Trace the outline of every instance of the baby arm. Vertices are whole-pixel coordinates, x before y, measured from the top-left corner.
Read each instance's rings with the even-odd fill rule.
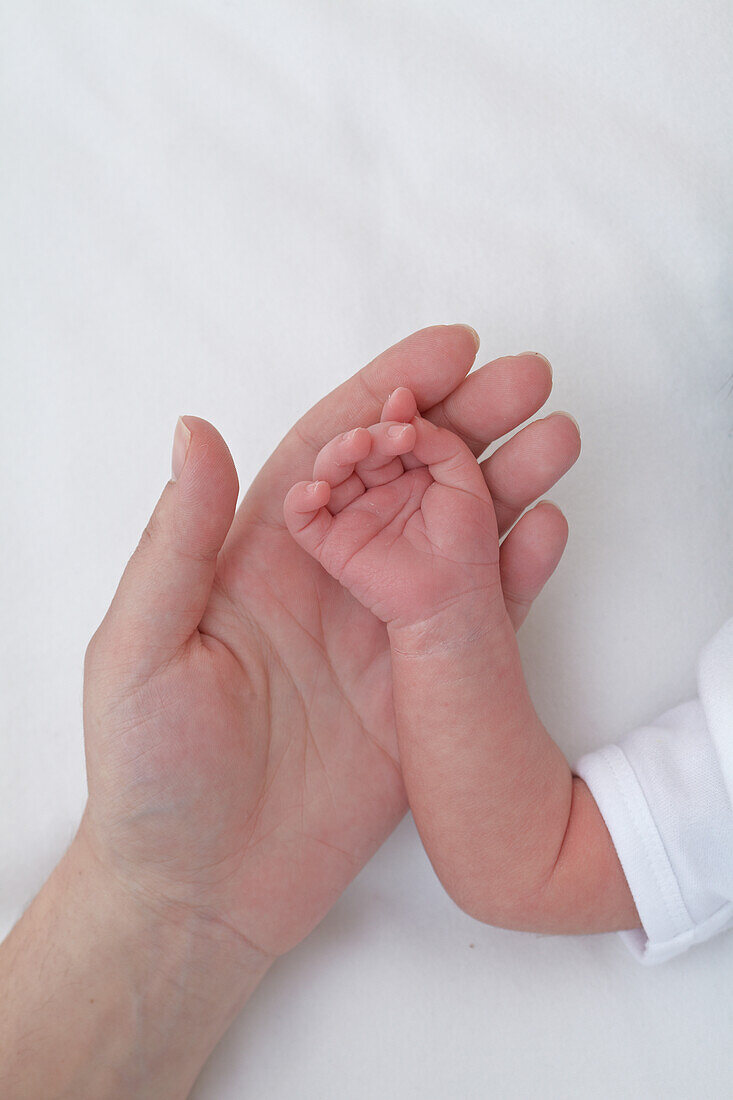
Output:
[[[455,604],[420,624],[390,630],[400,758],[413,814],[432,864],[449,894],[468,913],[481,921],[509,928],[554,933],[588,933],[636,928],[639,922],[631,895],[605,823],[585,783],[575,776],[540,721],[529,698],[514,634],[497,600],[492,608]]]
[[[560,932],[612,931],[639,925],[634,904],[606,827],[585,784],[573,776],[565,760],[539,721],[527,692],[514,633],[503,596],[498,533],[491,497],[474,455],[456,435],[419,417],[410,391],[399,390],[389,398],[379,425],[338,436],[317,457],[312,482],[295,485],[285,501],[285,518],[295,539],[389,627],[400,760],[413,814],[430,859],[447,890],[460,906],[482,921],[520,929]]]

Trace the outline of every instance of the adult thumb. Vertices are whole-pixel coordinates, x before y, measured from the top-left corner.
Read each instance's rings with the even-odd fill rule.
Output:
[[[172,478],[166,485],[136,549],[128,563],[98,635],[108,643],[125,665],[131,664],[144,676],[172,657],[191,636],[201,621],[210,595],[220,551],[233,520],[238,496],[238,480],[233,460],[224,439],[209,422],[191,415],[179,419],[175,430],[172,460]]]

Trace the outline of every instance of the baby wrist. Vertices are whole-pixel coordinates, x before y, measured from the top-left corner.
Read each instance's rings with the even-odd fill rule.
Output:
[[[418,657],[449,657],[491,644],[498,639],[504,642],[507,629],[514,635],[507,615],[502,592],[499,588],[496,593],[486,590],[476,593],[465,594],[442,604],[427,614],[410,621],[394,621],[388,624],[388,635],[393,656]]]

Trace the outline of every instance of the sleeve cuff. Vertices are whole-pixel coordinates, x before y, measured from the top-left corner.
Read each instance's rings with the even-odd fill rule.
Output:
[[[646,966],[660,963],[686,951],[689,947],[718,933],[733,920],[733,903],[727,902],[702,923],[696,924],[687,909],[673,868],[641,786],[623,750],[618,745],[610,745],[582,757],[574,770],[588,785],[609,831],[636,905],[644,929],[621,932],[621,937],[634,956]]]

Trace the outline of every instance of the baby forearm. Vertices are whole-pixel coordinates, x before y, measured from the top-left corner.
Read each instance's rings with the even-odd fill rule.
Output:
[[[454,899],[474,916],[494,924],[514,924],[519,899],[539,891],[560,850],[572,800],[572,777],[565,759],[541,727],[524,685],[514,633],[508,623],[497,627],[491,607],[441,612],[428,623],[391,633],[394,692],[400,756],[413,815],[435,869]],[[472,618],[477,620],[475,627],[466,629]]]
[[[579,777],[573,777],[573,795],[565,835],[557,860],[538,900],[538,922],[530,927],[537,931],[576,934],[620,931],[640,927],[640,920],[627,882],[607,828],[594,799],[585,783]]]
[[[542,726],[528,695],[514,632],[502,609],[473,600],[470,607],[452,608],[417,626],[391,631],[394,692],[401,761],[414,818],[434,867],[452,897],[467,911],[482,921],[518,929],[559,932],[609,931],[638,924],[632,900],[604,823],[587,789],[572,773],[564,757]]]

